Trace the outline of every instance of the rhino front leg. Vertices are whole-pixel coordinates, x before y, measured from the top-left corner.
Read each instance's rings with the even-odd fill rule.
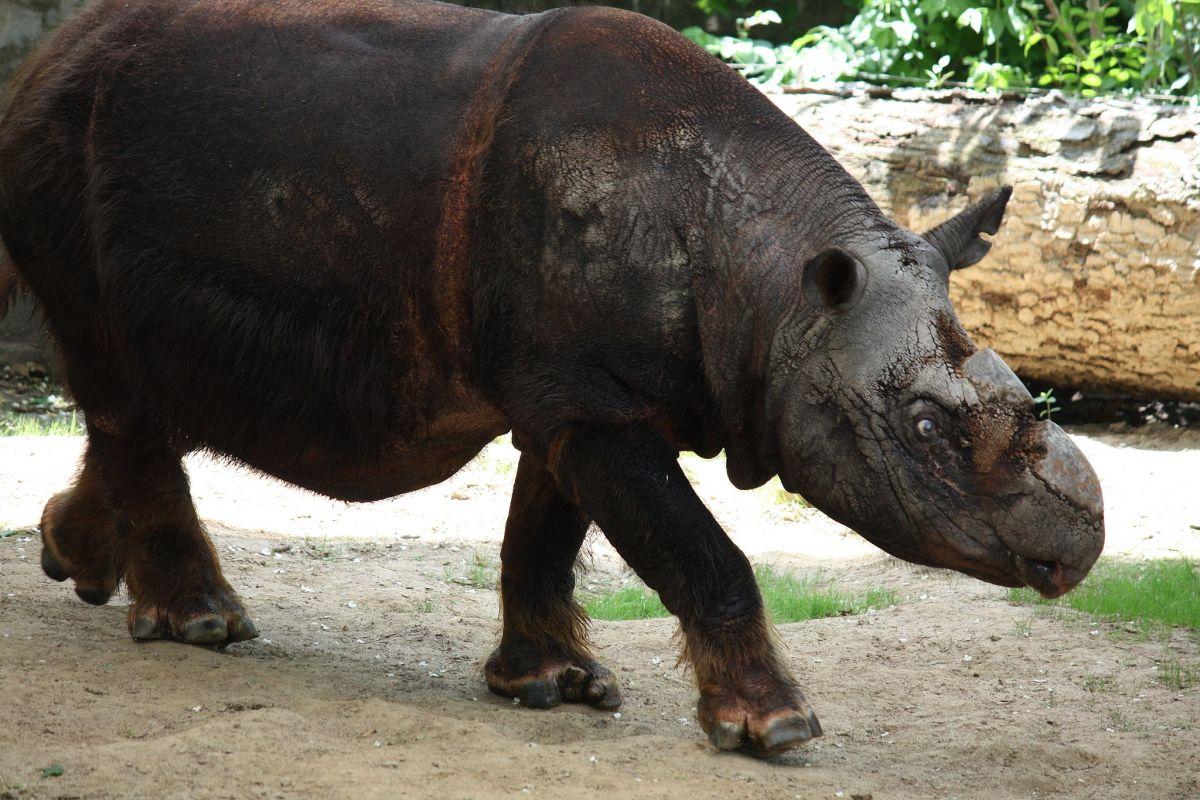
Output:
[[[677,454],[650,429],[638,426],[622,430],[575,428],[558,439],[550,465],[564,491],[596,520],[612,544],[649,587],[658,592],[665,606],[680,619],[685,639],[685,657],[694,668],[699,687],[698,718],[713,744],[720,749],[741,748],[757,755],[771,756],[821,734],[822,727],[773,646],[761,598],[748,559],[733,544],[692,489],[677,462]]]
[[[484,670],[489,688],[499,695],[519,698],[526,707],[550,708],[562,702],[586,702],[599,708],[614,709],[622,702],[614,676],[592,658],[587,639],[587,617],[573,598],[574,581],[573,566],[590,522],[587,516],[561,495],[545,467],[529,454],[521,455],[501,555],[502,563],[501,584],[503,631],[501,643],[488,660]]]

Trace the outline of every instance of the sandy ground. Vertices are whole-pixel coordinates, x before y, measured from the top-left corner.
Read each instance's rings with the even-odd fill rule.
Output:
[[[889,586],[901,602],[879,613],[782,625],[780,638],[825,727],[825,738],[767,763],[710,749],[695,723],[692,679],[676,665],[670,620],[595,623],[598,654],[619,675],[626,701],[619,715],[571,706],[532,712],[486,692],[479,669],[498,636],[498,595],[469,580],[476,563],[493,575],[516,454],[498,443],[446,484],[390,501],[356,507],[332,502],[199,456],[188,463],[199,508],[217,542],[228,576],[255,616],[263,638],[216,652],[169,643],[133,644],[124,632],[124,596],[97,610],[41,575],[36,534],[0,538],[0,798],[646,797],[655,798],[1200,798],[1200,688],[1173,689],[1156,678],[1162,660],[1200,666],[1200,641],[1192,634],[1146,639],[1115,626],[1010,604],[1003,590],[959,576],[913,568],[887,557],[818,513],[775,502],[771,489],[739,493],[726,482],[721,461],[685,460],[689,476],[737,542],[757,560],[824,572],[849,587]],[[1200,556],[1200,435],[1169,430],[1131,435],[1092,430],[1078,441],[1100,473],[1106,496],[1110,556]],[[49,495],[67,483],[81,450],[81,439],[0,439],[0,530],[33,525]],[[601,536],[593,534],[584,587],[611,587],[630,578]],[[63,766],[61,777],[41,776],[51,763]]]

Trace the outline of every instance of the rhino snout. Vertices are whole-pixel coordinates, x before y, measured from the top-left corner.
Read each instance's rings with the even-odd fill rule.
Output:
[[[1099,480],[1085,456],[1058,425],[1045,421],[1042,433],[1045,456],[1030,466],[1031,493],[1016,515],[1019,529],[1006,538],[1014,556],[1017,574],[1025,584],[1047,597],[1056,597],[1066,593],[1083,579],[1102,551],[1104,542],[1103,500]]]

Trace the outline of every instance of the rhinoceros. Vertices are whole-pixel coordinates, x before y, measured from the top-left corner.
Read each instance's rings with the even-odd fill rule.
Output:
[[[892,223],[835,160],[756,88],[674,31],[635,13],[579,7],[520,17],[417,0],[98,0],[69,21],[21,69],[0,132],[0,233],[8,256],[0,293],[31,292],[61,353],[64,379],[86,417],[87,447],[75,484],[48,501],[41,522],[44,572],[100,605],[125,581],[131,637],[222,646],[258,635],[197,518],[181,457],[207,450],[334,499],[371,502],[443,481],[505,431],[521,452],[502,549],[502,639],[483,669],[490,689],[535,708],[576,701],[611,710],[621,702],[617,681],[589,650],[586,617],[573,597],[573,563],[592,522],[678,619],[699,690],[698,719],[715,746],[770,756],[821,734],[821,726],[775,646],[750,564],[698,498],[676,460],[681,451],[725,456],[730,482],[746,490],[773,478],[894,556],[1055,597],[1081,581],[1103,546],[1103,512],[1098,478],[1064,431],[1039,417],[1027,389],[994,352],[975,346],[948,301],[948,275],[982,259],[1011,192],[1000,187],[922,236]]]

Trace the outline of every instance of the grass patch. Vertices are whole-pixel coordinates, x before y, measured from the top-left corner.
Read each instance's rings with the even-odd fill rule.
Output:
[[[1200,630],[1200,568],[1189,559],[1166,559],[1135,563],[1104,559],[1099,562],[1080,586],[1064,597],[1047,601],[1028,588],[1010,589],[1009,596],[1011,602],[1066,607],[1087,613],[1106,621],[1130,623],[1145,631],[1166,626],[1179,626]]]
[[[818,618],[856,614],[893,605],[897,602],[895,594],[883,588],[873,588],[861,593],[851,593],[840,590],[817,574],[799,575],[778,571],[771,566],[761,565],[755,568],[755,575],[769,616],[774,623],[786,623]],[[586,599],[585,607],[591,618],[605,620],[626,620],[664,617],[670,615],[655,593],[640,585],[632,585],[607,594],[596,595]]]
[[[477,589],[494,589],[498,577],[496,566],[488,557],[476,552],[469,567],[466,579],[467,584]]]
[[[607,594],[593,596],[585,601],[585,609],[591,618],[603,620],[628,620],[658,618],[665,617],[670,615],[655,593],[640,585],[631,585]]]
[[[465,574],[461,576],[457,576],[453,567],[449,564],[443,565],[442,578],[443,582],[485,590],[496,588],[498,576],[497,564],[483,554],[475,552],[470,563],[467,564]]]
[[[1170,687],[1181,691],[1196,685],[1200,684],[1200,666],[1196,667],[1185,665],[1177,660],[1172,660],[1157,664],[1157,679],[1162,683]]]
[[[778,571],[766,564],[755,567],[755,575],[770,617],[774,623],[785,623],[827,617],[857,614],[894,605],[897,601],[896,595],[889,590],[877,587],[855,594],[839,590],[830,582],[822,580],[818,573],[800,576]]]
[[[0,436],[22,437],[27,436],[81,436],[86,432],[83,421],[78,412],[71,412],[70,415],[63,414],[50,416],[29,414],[14,414],[0,417]]]
[[[1094,675],[1089,675],[1084,678],[1083,685],[1084,690],[1091,693],[1108,693],[1116,690],[1116,682],[1114,678],[1110,676]]]

